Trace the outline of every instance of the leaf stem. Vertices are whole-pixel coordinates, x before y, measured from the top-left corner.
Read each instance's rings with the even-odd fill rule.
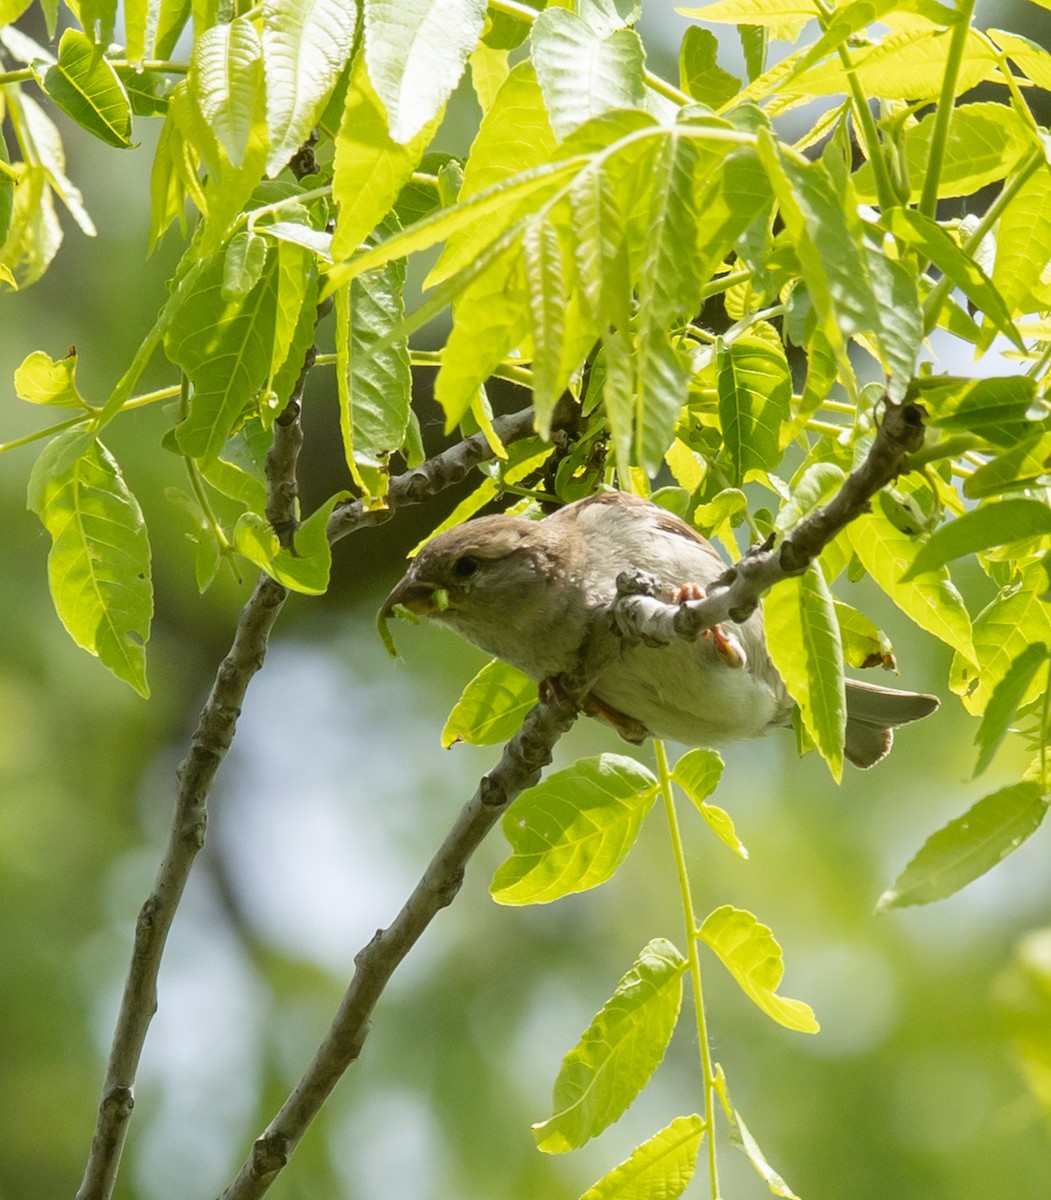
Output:
[[[959,11],[959,20],[952,30],[940,97],[935,110],[935,118],[923,187],[919,203],[919,211],[933,220],[936,213],[938,190],[954,108],[957,84],[973,16],[976,0],[962,0]]]
[[[717,1164],[717,1149],[714,1135],[715,1093],[716,1080],[711,1055],[704,1005],[698,946],[697,922],[692,897],[683,843],[674,802],[673,787],[663,740],[655,739],[654,746],[660,792],[663,800],[677,872],[687,939],[687,959],[693,994],[703,1080],[705,1121],[707,1136],[709,1180],[712,1200],[719,1200],[720,1195]]]
[[[37,73],[31,66],[6,72],[0,73],[0,87],[10,84],[14,84],[33,80],[37,78]]]
[[[100,410],[94,410],[33,432],[6,443],[0,443],[0,453],[47,438],[95,418]],[[173,385],[128,399],[121,407],[120,412],[145,406],[164,399],[168,399],[178,395],[180,391],[180,385]]]

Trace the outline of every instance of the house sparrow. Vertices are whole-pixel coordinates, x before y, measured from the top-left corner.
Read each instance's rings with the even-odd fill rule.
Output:
[[[591,681],[582,710],[607,721],[627,740],[640,743],[648,734],[690,745],[717,746],[791,724],[794,705],[767,653],[760,610],[741,623],[723,622],[694,642],[681,641],[662,647],[622,643],[608,618],[620,572],[642,568],[658,580],[662,599],[675,604],[697,597],[725,571],[725,563],[711,545],[684,521],[649,501],[617,491],[596,495],[568,505],[539,521],[499,514],[472,520],[427,542],[385,602],[380,616],[387,619],[398,605],[451,627],[474,644],[542,682],[569,675]],[[939,706],[935,697],[846,680],[846,757],[858,767],[871,767],[889,752],[895,727],[928,716]]]

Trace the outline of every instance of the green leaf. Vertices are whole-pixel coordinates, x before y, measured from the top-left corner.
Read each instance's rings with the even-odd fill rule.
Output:
[[[525,715],[537,703],[537,684],[514,667],[495,659],[480,670],[467,685],[449,716],[441,736],[442,746],[447,749],[459,741],[474,745],[488,745],[506,742],[519,728]]]
[[[369,79],[363,56],[357,55],[353,63],[344,112],[335,144],[333,197],[340,204],[332,245],[332,256],[337,259],[347,258],[355,252],[388,211],[418,165],[441,119],[441,112],[413,138],[404,144],[394,141],[388,129],[386,115]]]
[[[758,142],[759,156],[767,172],[787,228],[791,236],[822,329],[832,347],[840,351],[846,337],[880,328],[880,314],[869,273],[868,259],[863,248],[863,232],[849,180],[841,190],[822,161],[802,165],[785,154],[767,131],[761,130]]]
[[[267,175],[275,176],[308,137],[323,110],[351,53],[357,25],[357,5],[346,0],[263,0],[263,45],[270,149],[266,165]]]
[[[173,52],[191,13],[191,0],[160,0],[153,56],[159,59],[169,59]]]
[[[946,429],[975,432],[996,443],[1013,446],[1030,431],[1025,427],[1036,392],[1035,381],[1026,375],[972,379],[952,376],[935,376],[914,381],[912,389],[929,414],[929,424]]]
[[[746,994],[764,1013],[783,1026],[800,1032],[817,1033],[819,1027],[810,1006],[801,1001],[784,997],[777,993],[784,971],[782,950],[769,927],[762,924],[748,911],[724,905],[710,913],[698,931],[698,935],[716,954]]]
[[[411,375],[406,338],[394,336],[403,318],[402,292],[405,276],[405,262],[397,261],[354,278],[347,293],[340,293],[340,335],[337,342],[337,363],[341,429],[347,464],[361,486],[374,496],[378,485],[383,492],[389,456],[403,445],[408,427],[411,385]],[[361,472],[383,472],[382,481],[370,474],[371,485],[367,487]],[[341,309],[349,301],[349,310],[344,316]]]
[[[974,771],[975,777],[983,773],[990,763],[1033,682],[1038,670],[1047,663],[1049,655],[1048,648],[1044,643],[1037,643],[1027,647],[1017,656],[992,691],[975,738],[980,753]]]
[[[694,191],[694,176],[699,156],[697,147],[686,135],[673,129],[665,139],[655,168],[643,260],[638,283],[638,325],[635,360],[637,387],[635,418],[635,453],[637,462],[650,474],[655,474],[674,435],[674,429],[685,399],[689,370],[683,351],[669,340],[668,327],[675,317],[691,317],[699,304],[700,281],[696,231],[699,218]]]
[[[540,1151],[558,1154],[579,1147],[618,1119],[643,1088],[663,1057],[675,1025],[680,1007],[686,960],[668,940],[658,938],[649,943],[573,1049],[565,1057],[554,1086],[551,1118],[532,1127]]]
[[[1029,645],[1041,642],[1051,644],[1051,607],[1040,598],[1047,588],[1047,574],[1041,562],[1033,562],[1023,568],[1017,579],[980,613],[974,623],[974,652],[965,658],[958,654],[952,665],[951,686],[962,698],[964,705],[971,714],[980,714],[984,712],[996,687],[1008,672],[1011,664]]]
[[[779,464],[781,457],[779,440],[782,423],[788,419],[792,392],[791,374],[782,345],[755,334],[745,334],[727,347],[722,347],[717,356],[717,385],[720,421],[725,446],[732,468],[730,472],[732,485],[740,486],[751,470],[771,470]]]
[[[1051,258],[1051,170],[1044,166],[1024,183],[1008,205],[998,222],[995,260],[992,273],[992,283],[1003,299],[1007,311],[1013,315],[1031,311],[1038,305],[1032,296],[1032,290],[1040,280],[1042,271]]]
[[[217,455],[257,395],[269,371],[275,324],[278,254],[270,252],[259,281],[245,297],[224,298],[222,290],[224,262],[221,256],[206,262],[198,275],[184,279],[182,293],[164,338],[169,359],[184,370],[194,385],[189,414],[175,429],[179,446],[187,456],[209,460]]]
[[[465,168],[459,198],[463,201],[559,157],[559,148],[550,125],[532,63],[526,60],[514,67],[500,88],[491,108],[482,121]],[[453,233],[427,280],[427,286],[435,285],[452,276],[474,260],[479,252],[494,236],[490,218]],[[499,214],[503,229],[512,224],[532,202],[527,201],[519,205],[509,206]],[[512,141],[507,136],[508,128],[516,131]]]
[[[265,518],[254,512],[243,513],[234,528],[233,541],[235,550],[282,585],[294,591],[310,595],[321,595],[327,590],[331,565],[331,548],[326,533],[328,520],[335,505],[350,496],[342,491],[330,498],[299,526],[294,539],[294,550],[287,550],[281,547],[276,535]]]
[[[1046,474],[1051,458],[1051,433],[1043,433],[1022,439],[976,470],[963,483],[963,494],[970,499],[978,499],[1016,490],[1020,487],[1036,482]]]
[[[719,67],[717,60],[718,38],[709,30],[693,25],[687,27],[680,49],[679,60],[680,88],[694,99],[717,110],[740,91],[741,83],[735,76]]]
[[[124,0],[125,52],[128,60],[134,67],[139,68],[146,53],[146,36],[150,5],[148,0]]]
[[[610,878],[627,855],[656,796],[656,781],[651,773],[633,759],[609,754],[581,760],[523,793],[504,815],[503,830],[513,853],[496,871],[490,889],[496,902],[511,905],[545,903],[598,885]]]
[[[270,410],[264,406],[264,415],[268,418],[276,416],[290,396],[300,376],[307,353],[314,340],[317,317],[318,278],[314,253],[297,241],[280,240],[277,250],[278,268],[275,322],[268,377],[264,385]],[[266,227],[269,233],[274,232],[272,227]]]
[[[73,640],[146,698],[149,693],[145,671],[145,644],[148,640],[153,607],[150,574],[150,548],[142,512],[125,483],[115,460],[93,434],[71,429],[50,441],[32,469],[27,504],[39,517],[53,539],[48,561],[49,584],[56,611]]]
[[[564,8],[548,7],[534,21],[530,36],[532,57],[552,129],[560,140],[590,118],[612,109],[641,107],[644,100],[643,69],[645,54],[639,35],[633,29],[621,28],[605,36],[597,36],[587,20]]]
[[[983,102],[959,105],[954,108],[945,145],[938,190],[938,198],[970,196],[979,189],[1008,176],[1034,145],[1032,132],[1026,122],[1009,107],[1001,103]],[[936,114],[932,112],[904,131],[903,148],[911,191],[910,203],[919,203],[929,158]],[[873,181],[871,164],[865,162],[854,176],[854,183],[861,201],[872,203],[878,199]]]
[[[537,431],[545,438],[549,436],[551,416],[555,405],[566,383],[566,374],[563,369],[563,352],[565,340],[566,290],[565,268],[559,233],[547,218],[538,218],[527,223],[522,242],[522,258],[534,348],[533,371],[533,400],[536,411]]]
[[[391,135],[396,142],[407,143],[437,116],[460,79],[468,56],[480,40],[486,16],[486,0],[364,0],[365,56],[371,80],[386,109]]]
[[[113,66],[98,53],[92,40],[82,31],[70,28],[64,32],[59,44],[58,62],[45,73],[41,84],[45,92],[71,119],[105,143],[120,148],[130,148],[131,108],[127,94]]]
[[[677,762],[672,773],[672,781],[681,788],[712,830],[726,845],[743,859],[748,859],[748,852],[737,836],[732,818],[720,807],[707,803],[707,797],[715,791],[723,770],[723,760],[713,749],[697,748],[686,753]]]
[[[699,1115],[676,1117],[670,1124],[637,1147],[630,1156],[584,1192],[579,1200],[674,1200],[685,1190],[693,1176],[698,1152],[705,1130],[705,1122]]]
[[[917,281],[914,274],[867,242],[865,252],[874,295],[879,312],[878,324],[874,331],[880,359],[888,379],[887,392],[893,402],[902,402],[914,374],[924,331]]]
[[[938,569],[954,559],[1020,540],[1051,534],[1051,509],[1046,503],[1033,499],[1017,497],[983,505],[947,522],[935,531],[916,556],[904,578],[908,580],[920,574]]]
[[[879,899],[878,910],[928,903],[948,897],[991,869],[1036,831],[1047,811],[1047,803],[1038,782],[1024,781],[1005,787],[978,801],[964,816],[955,819],[931,836],[893,884]]]
[[[520,201],[530,198],[534,206],[588,162],[586,156],[579,155],[569,159],[546,164],[493,186],[448,209],[442,209],[346,262],[339,264],[328,272],[326,294],[330,294],[358,274],[428,248],[479,222],[489,221],[492,229],[507,230],[502,217]],[[479,253],[497,238],[487,235],[479,249]],[[490,221],[494,216],[500,216],[500,221]],[[471,255],[468,261],[473,262],[477,255]]]
[[[24,360],[14,373],[14,388],[19,398],[30,403],[89,410],[89,406],[79,393],[75,382],[76,354],[73,350],[62,360],[53,360],[44,351],[34,351]]]
[[[821,11],[813,0],[714,0],[714,2],[693,8],[677,8],[677,12],[681,15],[708,22],[742,24],[756,26],[779,26],[794,22],[817,18]]]
[[[227,24],[217,24],[200,35],[194,46],[189,77],[190,90],[205,120],[222,146],[231,165],[237,167],[242,163],[252,130],[258,95],[263,79],[262,45],[254,24],[248,17],[240,17]]]
[[[834,603],[835,614],[839,626],[845,664],[857,669],[864,669],[879,666],[892,670],[896,670],[896,661],[890,639],[867,616],[851,606],[836,599]]]
[[[975,661],[975,649],[972,640],[969,616],[961,598],[944,570],[922,574],[907,582],[903,581],[919,551],[919,544],[896,528],[887,516],[881,501],[871,513],[862,515],[848,526],[848,535],[855,552],[868,573],[897,606],[919,626],[954,648],[967,659]]]
[[[921,250],[993,323],[1020,351],[1025,348],[1003,299],[990,280],[974,260],[963,252],[950,235],[935,222],[915,210],[894,208],[885,215],[890,231],[902,241]]]
[[[799,706],[804,725],[837,782],[841,781],[846,724],[846,705],[843,678],[843,658],[840,634],[832,599],[819,564],[813,561],[802,576],[786,579],[773,587],[764,600],[764,621],[771,658],[792,698]]]
[[[259,281],[266,261],[267,249],[266,239],[260,235],[244,230],[235,235],[228,244],[225,252],[223,278],[221,293],[224,300],[235,300],[244,298]]]

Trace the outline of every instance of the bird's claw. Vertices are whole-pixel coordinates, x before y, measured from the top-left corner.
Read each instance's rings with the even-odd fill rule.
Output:
[[[702,637],[712,640],[719,655],[728,667],[735,669],[744,668],[747,664],[747,656],[740,641],[735,635],[727,633],[719,623],[702,632]],[[706,596],[705,588],[695,583],[686,583],[677,588],[673,594],[673,602],[680,605],[692,601],[704,600]]]

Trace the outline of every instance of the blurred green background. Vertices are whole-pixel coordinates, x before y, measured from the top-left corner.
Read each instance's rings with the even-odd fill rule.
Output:
[[[765,1020],[711,958],[704,974],[714,1046],[737,1104],[773,1164],[806,1200],[970,1200],[1051,1195],[1048,1128],[1016,1067],[995,998],[1008,992],[1017,940],[1048,922],[1051,894],[1046,827],[1005,864],[945,904],[873,917],[873,904],[928,833],[1016,772],[1022,753],[1013,748],[979,785],[971,781],[973,727],[945,688],[949,653],[920,637],[866,585],[847,585],[843,596],[883,622],[896,644],[905,686],[937,691],[947,703],[933,720],[902,733],[892,759],[870,774],[850,773],[838,789],[815,756],[797,761],[788,735],[730,748],[718,802],[732,814],[752,857],[744,864],[687,815],[688,850],[700,914],[729,901],[772,925],[786,952],[785,993],[811,1002],[824,1028],[817,1038],[788,1033]],[[406,553],[456,502],[451,493],[338,545],[330,594],[289,602],[214,793],[209,837],[174,928],[160,982],[160,1007],[147,1043],[119,1197],[196,1200],[220,1191],[313,1052],[350,975],[354,952],[391,918],[496,750],[439,747],[443,718],[483,656],[437,630],[398,627],[403,662],[386,658],[371,622]],[[150,649],[152,700],[143,702],[69,642],[52,612],[45,579],[47,537],[23,505],[33,446],[0,456],[0,1030],[0,1200],[48,1200],[74,1194],[91,1136],[99,1085],[137,909],[150,887],[173,799],[173,775],[248,588],[227,577],[198,597],[186,524],[164,489],[185,486],[179,462],[159,444],[170,418],[150,408],[116,423],[108,440],[148,516],[154,555],[157,613]],[[440,916],[382,999],[367,1047],[271,1194],[285,1198],[520,1200],[573,1197],[673,1116],[702,1106],[688,1011],[652,1086],[620,1122],[583,1150],[556,1160],[536,1152],[528,1125],[546,1116],[558,1063],[649,938],[666,935],[684,949],[668,838],[657,811],[613,884],[543,909],[500,909],[487,898],[487,879],[505,853],[498,833],[480,850],[456,905]],[[157,124],[138,120],[139,149],[124,154],[97,146],[60,118],[70,169],[101,232],[91,241],[70,230],[56,264],[36,288],[0,298],[1,442],[40,428],[47,415],[14,399],[11,372],[35,348],[57,357],[76,344],[81,391],[97,402],[111,387],[156,313],[178,249],[173,239],[145,260],[149,162]],[[347,482],[332,454],[335,409],[331,377],[318,368],[308,384],[302,481],[308,507]],[[654,69],[670,74],[682,20],[648,10],[644,28]],[[558,749],[557,767],[584,753],[625,752],[610,730],[582,721]],[[727,1147],[719,1156],[727,1200],[770,1194],[744,1158]],[[984,19],[1023,32],[1046,12],[990,7]],[[460,96],[461,123],[444,148],[468,145],[473,101]],[[977,574],[962,581],[973,610],[990,594]],[[160,363],[144,387],[172,382]],[[424,433],[439,445],[433,413]]]

